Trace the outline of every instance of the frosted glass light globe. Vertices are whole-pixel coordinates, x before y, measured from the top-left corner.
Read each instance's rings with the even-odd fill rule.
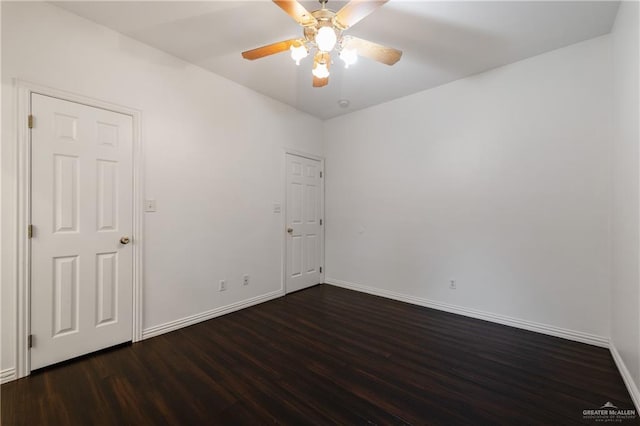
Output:
[[[319,50],[326,52],[330,52],[334,47],[337,41],[337,35],[332,27],[325,26],[320,28],[317,33],[315,39],[316,44]]]
[[[357,61],[357,50],[355,49],[350,49],[344,48],[340,53],[339,57],[343,60],[345,64],[345,68],[347,68],[351,65],[355,64]]]
[[[303,45],[296,46],[292,45],[290,47],[291,54],[291,58],[296,62],[296,66],[300,64],[300,60],[306,57],[307,57],[308,53],[307,48]]]
[[[315,77],[320,78],[327,78],[329,75],[329,71],[327,65],[323,63],[317,63],[315,67],[313,68],[312,73]]]

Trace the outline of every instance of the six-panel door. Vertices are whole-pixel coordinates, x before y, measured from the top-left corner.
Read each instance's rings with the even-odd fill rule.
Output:
[[[287,292],[299,290],[320,283],[321,239],[321,192],[320,177],[321,165],[319,161],[287,153],[286,164],[286,219],[287,225],[286,262],[286,280],[285,284]]]
[[[34,337],[30,368],[35,369],[130,340],[132,335],[132,243],[120,243],[122,237],[131,237],[133,224],[132,195],[133,182],[132,155],[132,120],[130,116],[34,93],[31,100],[34,125],[31,133],[32,155],[32,183],[31,220],[34,230],[31,246],[31,332]]]

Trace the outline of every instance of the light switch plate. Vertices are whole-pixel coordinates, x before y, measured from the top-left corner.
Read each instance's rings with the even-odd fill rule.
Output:
[[[156,212],[156,200],[152,199],[148,200],[145,200],[144,205],[144,211],[147,212]]]
[[[274,203],[273,206],[273,213],[280,213],[281,211],[281,204],[279,203]]]

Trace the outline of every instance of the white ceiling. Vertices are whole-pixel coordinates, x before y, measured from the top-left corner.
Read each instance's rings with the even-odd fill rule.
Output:
[[[171,2],[156,1],[128,2],[97,1],[79,2],[55,2],[56,5],[127,35],[323,119],[332,117],[424,90],[467,76],[607,33],[612,29],[619,2],[604,1],[534,2],[473,2],[397,1],[392,0],[350,29],[347,33],[404,51],[401,61],[391,67],[361,57],[355,66],[344,69],[340,60],[334,57],[329,86],[314,89],[311,84],[311,58],[306,58],[298,68],[286,52],[254,61],[247,61],[241,57],[241,52],[270,43],[301,36],[301,28],[277,6],[269,1],[249,1]],[[318,2],[304,0],[303,5],[310,11],[320,8]],[[345,2],[329,0],[328,7],[337,11]],[[350,107],[342,109],[336,102],[341,99],[349,99]]]

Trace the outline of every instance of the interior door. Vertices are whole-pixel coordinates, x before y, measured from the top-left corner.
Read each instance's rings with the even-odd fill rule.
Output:
[[[133,189],[132,147],[133,137],[132,117],[122,114],[34,93],[30,101],[34,120],[31,132],[32,155],[31,222],[33,226],[31,245],[31,332],[32,336],[31,369],[35,369],[124,342],[132,340],[132,305],[133,253],[130,239],[133,225],[132,193]]]
[[[320,283],[321,277],[322,242],[322,221],[321,162],[316,160],[287,153],[286,164],[286,217],[287,229],[286,252],[286,277],[285,284],[287,293],[299,290]]]

